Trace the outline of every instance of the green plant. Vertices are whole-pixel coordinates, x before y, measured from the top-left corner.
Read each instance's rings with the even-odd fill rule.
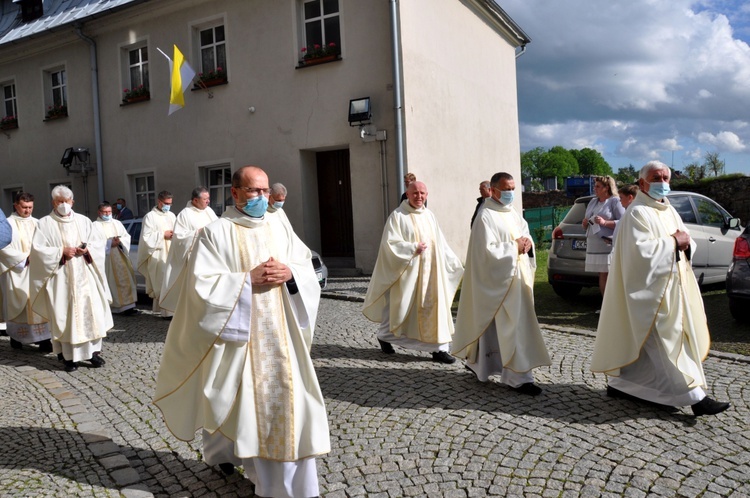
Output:
[[[48,119],[49,118],[63,116],[67,116],[68,114],[67,104],[56,104],[48,106],[46,115]]]
[[[140,85],[131,89],[125,88],[124,91],[124,100],[145,96],[149,96],[150,92],[148,88],[143,85]]]
[[[320,58],[328,56],[336,56],[340,54],[339,47],[333,42],[326,45],[316,44],[307,47],[303,47],[300,49],[302,60],[308,60]]]

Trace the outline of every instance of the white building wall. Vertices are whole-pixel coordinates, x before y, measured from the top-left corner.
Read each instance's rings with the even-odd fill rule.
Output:
[[[507,171],[518,179],[517,209],[521,209],[520,182],[520,156],[514,47],[463,3],[452,0],[413,0],[400,3],[402,23],[405,124],[407,132],[407,169],[428,185],[428,207],[435,212],[450,245],[461,259],[465,259],[471,219],[479,194],[477,185],[499,171]]]

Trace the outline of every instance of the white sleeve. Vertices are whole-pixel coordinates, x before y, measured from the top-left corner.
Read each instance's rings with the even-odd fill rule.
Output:
[[[252,288],[250,274],[247,273],[244,285],[236,305],[219,337],[224,341],[233,342],[248,342],[250,333],[250,323],[252,312]]]

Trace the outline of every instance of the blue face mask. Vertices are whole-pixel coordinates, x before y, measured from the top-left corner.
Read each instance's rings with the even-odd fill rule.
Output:
[[[161,209],[165,213],[169,212],[171,208],[171,205],[164,204]]]
[[[102,220],[106,221],[110,221],[112,217],[110,216],[112,215],[103,215],[101,216]]]
[[[275,201],[273,205],[274,208],[278,209],[282,209],[283,205],[284,205],[284,201]]]
[[[268,199],[263,195],[259,195],[256,197],[248,199],[247,203],[242,207],[242,211],[246,214],[252,217],[257,218],[263,217],[268,207]]]
[[[514,199],[514,191],[501,191],[500,198],[500,202],[504,205],[511,205]]]
[[[652,183],[646,182],[649,186],[649,189],[647,193],[649,196],[658,201],[664,199],[670,191],[670,187],[669,183],[665,182],[656,182]]]
[[[122,208],[122,204],[119,204],[119,203],[115,205],[118,210],[121,210]]]

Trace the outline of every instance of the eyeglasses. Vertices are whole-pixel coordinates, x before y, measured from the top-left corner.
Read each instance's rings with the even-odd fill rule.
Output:
[[[253,194],[256,196],[260,195],[269,196],[270,194],[271,189],[269,188],[261,188],[245,187],[241,186],[239,187],[235,187],[243,191],[248,194]]]

